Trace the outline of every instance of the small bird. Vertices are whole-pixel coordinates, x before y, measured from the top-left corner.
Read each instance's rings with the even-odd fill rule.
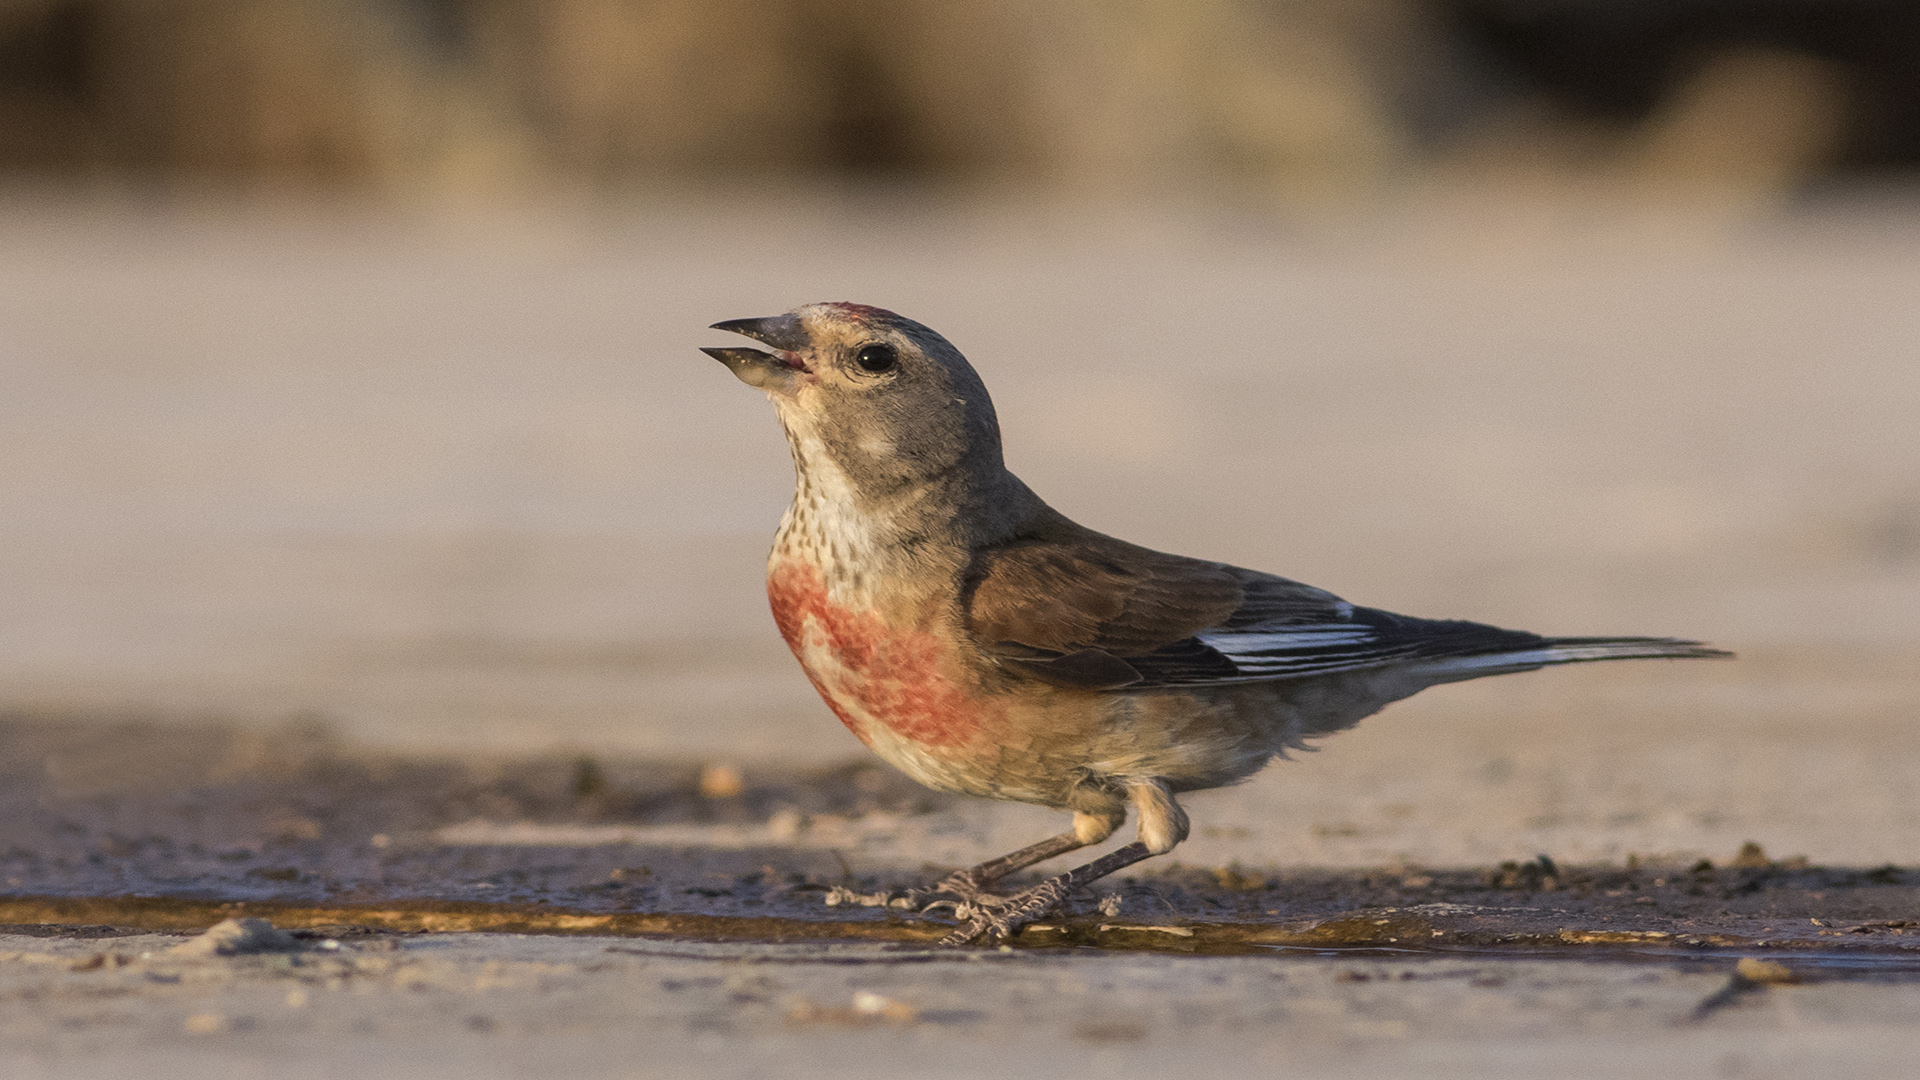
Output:
[[[1548,637],[1464,621],[1434,621],[1357,606],[1319,588],[1250,569],[1146,549],[1080,526],[1055,510],[1004,467],[996,414],[983,383],[959,350],[927,326],[882,309],[854,303],[816,303],[773,317],[713,323],[770,347],[703,348],[743,381],[769,394],[790,444],[797,484],[768,559],[768,595],[777,626],[816,690],[856,738],[917,781],[935,789],[1057,808],[1073,814],[1070,830],[950,876],[931,889],[855,898],[921,910],[950,906],[959,924],[943,944],[1002,939],[1061,906],[1073,889],[1173,848],[1190,833],[1177,794],[1240,782],[1289,749],[1351,726],[1390,703],[1437,684],[1581,661],[1730,656],[1695,641],[1642,637]],[[1133,807],[1137,840],[1009,897],[988,891],[1010,873],[1109,838]]]

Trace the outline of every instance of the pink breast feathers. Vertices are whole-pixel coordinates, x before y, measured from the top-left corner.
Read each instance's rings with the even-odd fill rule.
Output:
[[[843,723],[866,744],[873,742],[866,725],[877,721],[898,737],[928,748],[954,747],[969,741],[979,730],[979,709],[947,675],[940,660],[945,648],[932,633],[891,629],[871,612],[852,611],[831,602],[819,571],[802,564],[782,563],[769,574],[769,599],[777,625],[818,692]]]

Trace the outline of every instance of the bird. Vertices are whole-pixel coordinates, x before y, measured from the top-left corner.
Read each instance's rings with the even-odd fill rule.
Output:
[[[701,349],[771,400],[790,447],[797,484],[767,560],[767,593],[776,625],[821,699],[864,745],[917,782],[941,791],[1034,804],[1072,813],[1067,831],[951,875],[928,889],[829,898],[929,912],[949,907],[956,925],[942,945],[1000,942],[1064,906],[1073,890],[1174,848],[1191,830],[1178,795],[1240,782],[1280,757],[1433,685],[1570,663],[1621,659],[1730,657],[1700,642],[1667,637],[1549,637],[1467,621],[1423,619],[1356,605],[1322,589],[1256,570],[1151,550],[1081,526],[1050,506],[1005,466],[996,412],[983,382],[959,350],[931,328],[877,306],[825,301],[777,315],[711,324],[767,346]],[[1011,895],[991,891],[1014,872],[1109,839],[1133,810],[1135,840]]]

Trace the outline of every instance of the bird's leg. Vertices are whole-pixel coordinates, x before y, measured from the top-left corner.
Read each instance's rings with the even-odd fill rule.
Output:
[[[1124,810],[1103,814],[1076,812],[1073,829],[1010,853],[955,872],[931,888],[906,890],[892,893],[860,894],[837,888],[828,892],[826,902],[830,905],[853,903],[868,906],[887,906],[922,912],[934,906],[952,906],[958,914],[963,909],[1000,905],[1004,899],[984,891],[1008,875],[1054,857],[1106,839],[1124,819]],[[950,900],[935,899],[943,894],[955,898]]]
[[[926,892],[949,894],[970,903],[980,899],[984,891],[1005,876],[1045,860],[1085,846],[1074,831],[1067,831],[1016,851],[955,872]]]
[[[861,894],[841,888],[830,890],[825,900],[829,906],[852,903],[870,907],[883,906],[922,911],[935,904],[954,906],[960,904],[997,903],[1000,898],[987,895],[984,890],[1006,875],[1044,860],[1084,846],[1074,831],[1068,831],[1011,853],[955,872],[930,888],[917,888],[885,893]],[[933,900],[939,894],[947,894],[955,900]]]
[[[1153,856],[1168,852],[1188,835],[1189,821],[1163,781],[1153,779],[1129,781],[1128,796],[1139,811],[1139,839],[1084,865],[1057,876],[989,908],[976,904],[955,908],[962,925],[941,940],[940,945],[957,946],[984,937],[995,940],[1011,937],[1026,925],[1060,907],[1074,889]]]

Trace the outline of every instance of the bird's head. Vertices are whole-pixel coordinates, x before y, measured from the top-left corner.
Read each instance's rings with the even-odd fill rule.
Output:
[[[991,400],[975,372],[957,349],[928,327],[883,309],[853,303],[817,303],[778,316],[722,321],[712,328],[740,334],[771,347],[771,351],[748,347],[702,348],[744,382],[766,391],[775,405],[803,470],[815,454],[825,454],[865,494],[880,496],[955,472],[1000,469],[999,434]]]

